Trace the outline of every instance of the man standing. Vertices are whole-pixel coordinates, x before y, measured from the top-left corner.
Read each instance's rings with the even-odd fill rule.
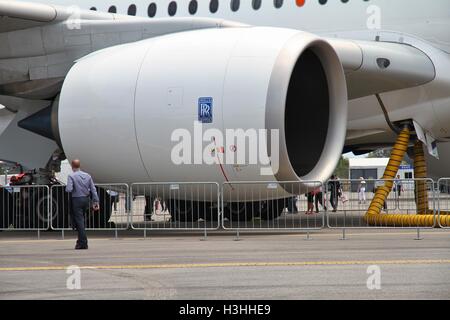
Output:
[[[396,188],[398,198],[402,197],[401,196],[401,194],[403,190],[402,181],[400,177],[400,175],[397,175],[396,179],[394,180],[395,190]]]
[[[78,250],[84,250],[88,249],[88,242],[85,230],[84,214],[89,208],[90,198],[92,198],[94,205],[94,211],[98,211],[100,209],[99,204],[99,200],[92,177],[87,173],[80,170],[81,166],[80,160],[73,160],[71,164],[73,172],[69,176],[66,191],[71,194],[72,202],[72,221],[78,233],[78,240],[75,249]]]
[[[403,190],[402,179],[401,181],[400,175],[397,175],[396,179],[394,181],[394,188],[396,192],[397,209],[398,208],[400,207],[400,200],[401,194]]]
[[[332,174],[331,181],[329,181],[329,189],[331,192],[330,202],[333,209],[333,212],[337,212],[338,207],[339,203],[339,198],[341,194],[341,185],[337,176]]]

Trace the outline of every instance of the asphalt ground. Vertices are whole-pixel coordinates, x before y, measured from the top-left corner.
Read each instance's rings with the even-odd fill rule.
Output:
[[[66,232],[63,240],[60,232],[41,232],[39,240],[36,233],[0,232],[0,299],[281,299],[450,299],[450,230],[422,230],[419,241],[415,230],[347,230],[345,242],[339,230],[326,229],[318,232],[305,233],[249,234],[241,233],[238,242],[234,233],[220,232],[209,233],[205,242],[201,233],[150,233],[145,239],[141,231],[120,231],[115,238],[114,232],[89,232],[90,248],[86,251],[74,251],[75,235],[71,232]]]

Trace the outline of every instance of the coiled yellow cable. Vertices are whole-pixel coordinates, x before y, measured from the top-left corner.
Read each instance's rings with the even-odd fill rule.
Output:
[[[400,133],[395,144],[387,167],[383,176],[383,180],[385,180],[384,186],[378,188],[366,214],[364,218],[367,223],[372,226],[387,227],[423,227],[446,226],[450,226],[450,216],[441,216],[436,218],[439,222],[435,220],[435,216],[428,209],[428,198],[426,186],[426,181],[422,181],[423,185],[418,183],[416,188],[418,203],[417,202],[418,212],[423,213],[414,215],[402,214],[382,214],[381,211],[386,200],[392,189],[394,181],[409,145],[410,136],[410,132],[409,128],[405,128]],[[426,169],[425,158],[423,154],[423,149],[422,145],[415,144],[415,149],[419,155],[415,164],[418,169],[418,177],[422,177],[426,178]],[[420,157],[420,153],[419,146],[422,147],[422,153],[423,157]]]

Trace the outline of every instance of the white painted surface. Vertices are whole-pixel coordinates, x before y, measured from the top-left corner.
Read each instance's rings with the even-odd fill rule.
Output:
[[[214,181],[222,184],[225,180],[268,181],[277,179],[273,176],[261,176],[261,163],[246,166],[237,171],[233,164],[223,164],[224,174],[219,165],[175,165],[171,158],[171,152],[176,143],[171,141],[171,136],[175,129],[186,129],[194,139],[193,125],[198,119],[198,98],[203,97],[212,97],[214,101],[214,123],[205,125],[203,130],[211,128],[220,129],[266,129],[268,101],[267,97],[274,66],[283,50],[290,53],[290,58],[280,62],[287,66],[283,81],[288,82],[298,57],[310,46],[320,47],[325,69],[332,72],[330,79],[336,80],[330,87],[330,112],[332,116],[325,149],[337,148],[332,152],[325,152],[318,164],[323,165],[314,172],[315,181],[327,179],[338,160],[345,136],[346,108],[346,95],[344,75],[336,54],[328,44],[314,35],[287,29],[254,27],[248,28],[213,29],[173,34],[104,50],[80,60],[68,74],[61,93],[59,115],[59,122],[62,143],[69,159],[80,158],[88,171],[94,173],[98,181],[112,182],[187,181]],[[281,87],[282,100],[274,113],[284,115],[287,87]],[[275,127],[284,130],[284,116]],[[290,41],[297,36],[294,47]],[[292,180],[301,179],[294,174]],[[202,149],[208,144],[203,142]]]

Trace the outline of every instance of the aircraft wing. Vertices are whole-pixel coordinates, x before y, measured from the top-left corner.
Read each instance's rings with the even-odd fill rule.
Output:
[[[0,94],[33,99],[46,99],[53,96],[57,93],[66,74],[76,60],[94,51],[112,46],[170,33],[207,28],[244,26],[236,22],[204,18],[184,18],[150,19],[66,7],[6,0],[0,0]],[[329,41],[336,50],[340,57],[347,75],[347,85],[350,99],[421,85],[434,79],[435,71],[432,61],[420,50],[404,44],[369,41],[361,41],[329,38]]]
[[[4,1],[0,1],[0,33],[26,29],[30,28],[63,21],[71,18],[76,19],[84,19],[113,20],[116,15],[92,11],[90,12],[82,11],[84,12],[78,11],[73,7],[64,7],[44,4],[20,2],[8,0]]]
[[[152,19],[105,13],[88,10],[80,10],[73,7],[64,7],[7,0],[0,0],[0,95],[11,95],[17,97],[31,99],[47,99],[53,97],[59,91],[62,81],[70,68],[76,60],[90,53],[104,48],[176,32],[206,28],[215,28],[237,26],[242,26],[242,24],[218,19],[198,18]]]
[[[29,168],[43,168],[58,147],[55,142],[18,127],[19,121],[51,105],[61,89],[65,76],[77,59],[104,48],[176,32],[206,28],[218,28],[232,26],[242,26],[242,24],[215,19],[189,18],[167,19],[150,19],[85,10],[80,10],[75,7],[66,7],[6,0],[0,0],[0,159],[19,161]]]

